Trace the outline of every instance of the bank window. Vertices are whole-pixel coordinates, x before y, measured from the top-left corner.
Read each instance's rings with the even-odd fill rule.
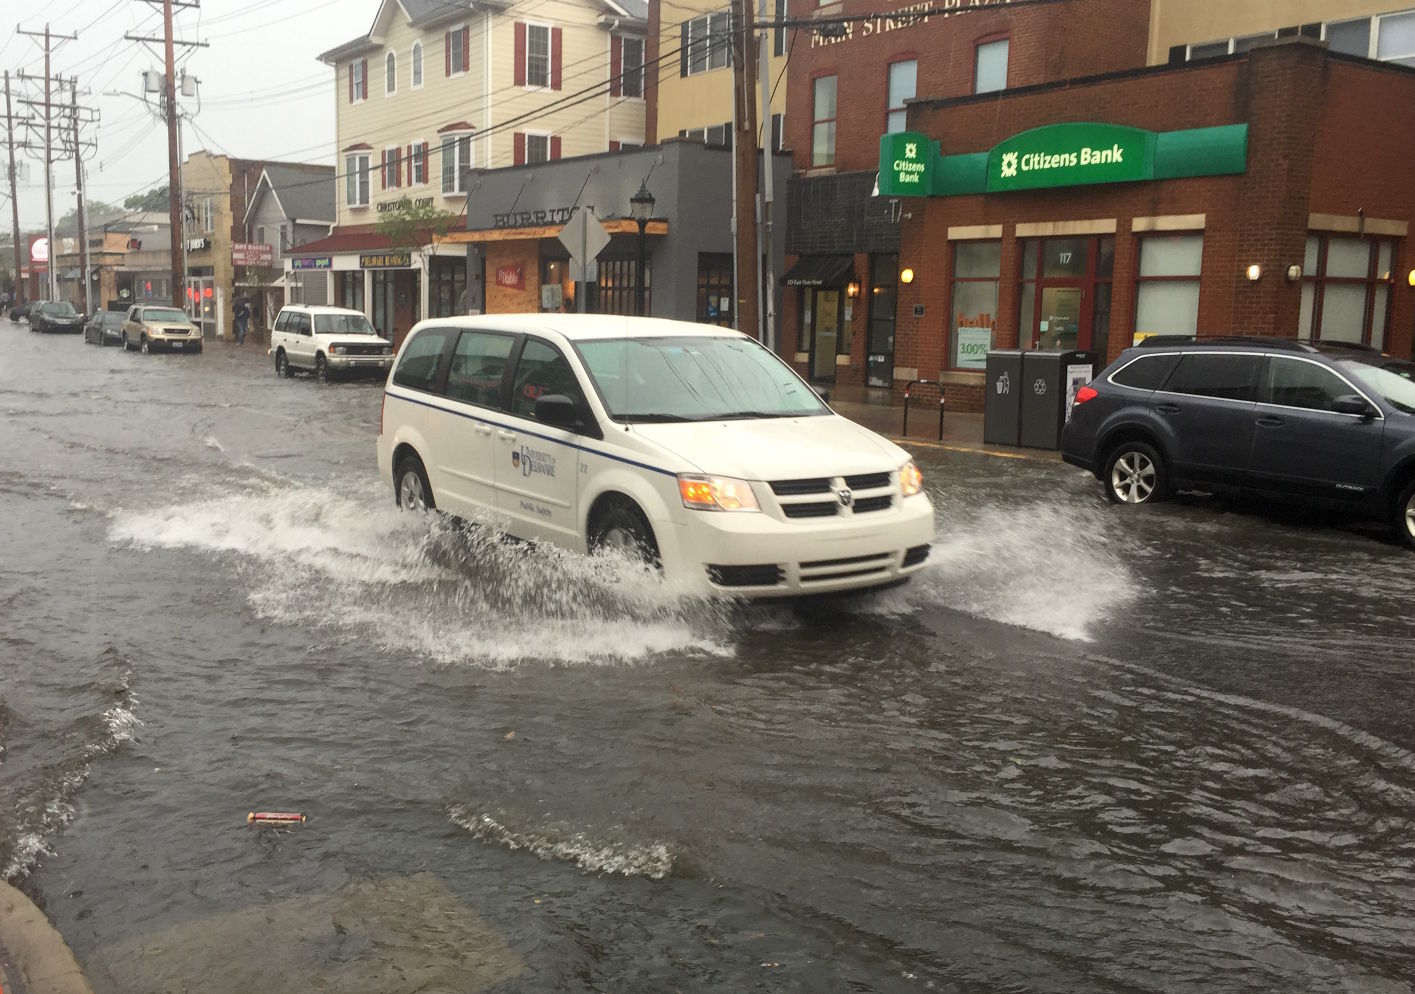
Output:
[[[1367,344],[1378,349],[1385,345],[1393,277],[1395,242],[1389,239],[1342,237],[1313,234],[1307,238],[1304,261],[1298,338]]]
[[[987,351],[993,346],[993,334],[995,330],[999,289],[1001,254],[1001,241],[954,242],[954,259],[950,314],[952,348],[949,366],[958,369],[985,369]]]
[[[1380,16],[1377,36],[1376,57],[1382,61],[1394,62],[1401,65],[1415,67],[1415,12],[1399,13]]]
[[[420,88],[423,84],[423,50],[421,42],[415,42],[411,51],[411,81],[413,89]]]
[[[346,207],[363,207],[368,205],[370,190],[370,156],[366,154],[345,156]]]
[[[1088,349],[1107,356],[1113,286],[1115,243],[1113,236],[1036,239],[1023,241],[1019,317],[1019,343],[1022,348],[1049,350]]]
[[[465,193],[467,175],[472,165],[472,134],[444,134],[441,140],[441,185],[444,196]]]
[[[998,91],[1006,89],[1010,43],[1010,39],[1003,38],[980,41],[975,47],[974,92],[981,93]]]
[[[644,56],[645,44],[642,38],[624,37],[622,41],[621,56],[622,60],[621,77],[622,95],[629,98],[644,98]]]
[[[906,115],[905,102],[916,97],[917,60],[909,60],[889,64],[888,70],[888,107],[885,133],[894,133],[904,131],[906,127]]]
[[[1197,332],[1203,238],[1201,234],[1150,235],[1141,239],[1136,289],[1136,316],[1134,328],[1137,333],[1192,335]]]
[[[395,54],[392,51],[386,54],[385,65],[385,95],[388,96],[395,94],[397,89],[397,62]]]
[[[550,26],[535,24],[526,24],[526,86],[548,88],[550,84]]]
[[[811,166],[829,166],[835,163],[837,101],[837,76],[831,75],[814,79]]]
[[[680,43],[681,48],[680,75],[686,76],[730,66],[731,55],[730,13],[717,13],[682,21]]]
[[[701,323],[731,326],[733,319],[733,278],[732,255],[728,253],[698,253],[697,320]]]

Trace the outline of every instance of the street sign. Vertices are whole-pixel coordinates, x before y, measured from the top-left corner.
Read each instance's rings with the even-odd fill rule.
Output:
[[[597,280],[597,265],[595,261],[598,255],[610,242],[610,237],[598,220],[592,219],[593,207],[587,207],[577,211],[561,230],[558,237],[570,254],[572,280],[588,282]]]

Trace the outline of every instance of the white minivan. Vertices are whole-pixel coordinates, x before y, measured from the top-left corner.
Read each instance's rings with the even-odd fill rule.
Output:
[[[660,565],[667,579],[706,591],[759,599],[865,589],[899,582],[924,564],[934,537],[934,514],[918,468],[905,450],[832,411],[794,371],[760,343],[728,328],[657,319],[596,315],[526,314],[430,319],[414,327],[403,344],[385,390],[377,452],[380,473],[404,508],[437,508],[461,518],[497,518],[514,537],[550,542],[581,552],[610,546]]]

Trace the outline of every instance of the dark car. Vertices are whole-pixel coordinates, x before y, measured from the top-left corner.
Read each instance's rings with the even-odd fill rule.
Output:
[[[38,332],[68,332],[77,333],[83,331],[84,317],[68,301],[46,301],[35,304],[29,315],[30,330]]]
[[[95,313],[84,325],[84,342],[102,346],[110,344],[121,344],[122,327],[126,311],[113,311],[103,310]]]
[[[10,308],[9,316],[11,321],[17,323],[28,318],[34,303],[27,301]]]
[[[1415,364],[1359,346],[1274,339],[1233,337],[1193,340],[1130,348],[1078,393],[1062,438],[1062,458],[1095,474],[1113,503],[1144,504],[1162,500],[1176,490],[1254,494],[1287,502],[1338,507],[1389,522],[1403,541],[1415,548]]]

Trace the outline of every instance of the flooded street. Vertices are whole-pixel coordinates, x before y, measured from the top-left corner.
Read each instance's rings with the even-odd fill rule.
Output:
[[[939,518],[931,564],[908,587],[808,611],[697,602],[615,563],[502,542],[482,531],[399,513],[373,462],[382,385],[278,380],[263,353],[213,344],[200,356],[126,354],[0,322],[0,497],[0,871],[49,913],[101,994],[245,992],[257,984],[345,991],[1238,992],[1415,991],[1415,695],[1410,682],[1414,559],[1382,533],[1190,500],[1132,514],[1106,505],[1094,480],[1060,463],[915,447]],[[249,827],[250,810],[300,810],[309,820],[296,828]]]

